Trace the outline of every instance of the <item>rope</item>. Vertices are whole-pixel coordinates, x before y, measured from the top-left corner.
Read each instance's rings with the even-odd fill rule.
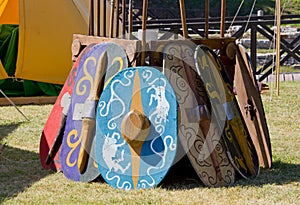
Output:
[[[239,13],[242,6],[245,0],[243,0],[240,4],[238,8],[232,21],[230,25],[228,31],[227,29],[227,34],[229,34],[230,29],[235,21],[236,18],[238,14]]]
[[[288,1],[285,1],[282,7],[281,15],[282,15],[285,9],[286,4],[290,2],[290,0],[286,0]]]
[[[242,38],[244,38],[244,36],[247,30],[248,25],[251,17],[253,13],[254,8],[256,3],[256,0],[254,0],[250,13],[246,24],[244,32]]]

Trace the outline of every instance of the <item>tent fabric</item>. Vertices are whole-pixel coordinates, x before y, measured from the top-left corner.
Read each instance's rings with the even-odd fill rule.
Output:
[[[19,24],[19,0],[0,0],[0,24]]]
[[[72,66],[71,51],[72,38],[74,33],[86,34],[88,30],[87,15],[87,6],[89,5],[87,0],[77,0],[76,2],[68,0],[48,0],[43,1],[37,0],[0,0],[0,31],[0,89],[4,91],[8,96],[29,96],[44,95],[57,96],[59,93]]]
[[[9,78],[9,77],[6,72],[1,61],[0,62],[0,82],[2,79],[6,79]]]
[[[23,80],[19,81],[15,79],[7,79],[3,80],[0,80],[0,88],[7,96],[14,97],[18,97],[22,96],[26,97],[33,96],[58,96],[61,90],[62,86],[63,85],[58,85],[46,83],[37,82],[28,80]]]
[[[19,27],[16,25],[0,25],[0,59],[3,64],[2,69],[6,79],[2,78],[0,81],[0,88],[6,95],[11,96],[33,96],[42,95],[57,96],[59,93],[62,87],[61,85],[50,84],[48,83],[36,82],[28,80],[20,80],[13,78],[14,76],[16,65],[18,49],[18,35]]]
[[[42,82],[57,84],[63,84],[72,66],[72,57],[71,48],[73,36],[74,33],[87,34],[88,30],[88,26],[73,1],[67,0],[25,0],[20,0],[20,29],[18,58],[15,76],[18,78]]]
[[[10,43],[9,39],[11,38],[11,35],[17,35],[18,29],[16,26],[12,25],[0,25],[0,80],[6,79],[9,78],[7,71],[8,70],[11,70],[12,66],[12,65],[2,65],[8,63],[3,61],[10,61],[11,59],[9,58],[13,58],[16,57],[16,52],[10,53],[14,46],[14,45],[8,43]],[[0,24],[18,24],[19,22],[18,4],[18,0],[0,0]],[[14,33],[10,32],[15,29]],[[15,70],[15,66],[14,64],[13,69],[14,70]],[[6,68],[7,66],[9,67],[6,71]],[[7,48],[8,44],[10,48]],[[0,81],[1,84],[4,81]],[[10,62],[15,62],[14,60]],[[14,36],[13,39],[15,39]]]
[[[13,76],[15,72],[16,66],[17,57],[18,49],[18,35],[19,29],[17,25],[0,25],[0,59],[5,69],[8,76]]]
[[[16,25],[0,25],[0,80],[1,80],[9,78],[9,77],[14,75],[16,66],[17,55],[18,47],[18,26]],[[0,84],[4,83],[2,82],[4,81],[0,81]]]

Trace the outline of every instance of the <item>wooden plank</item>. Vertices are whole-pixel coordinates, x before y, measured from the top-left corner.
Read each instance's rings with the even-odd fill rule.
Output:
[[[126,52],[128,57],[131,64],[131,66],[138,65],[139,63],[139,58],[137,58],[137,54],[141,51],[141,41],[137,40],[120,39],[116,38],[99,37],[95,36],[90,36],[78,34],[74,34],[73,36],[72,53],[72,60],[75,61],[78,55],[84,47],[90,44],[97,43],[107,42],[111,42],[119,44]],[[80,46],[77,45],[79,44]]]
[[[26,105],[33,104],[37,105],[46,104],[54,104],[56,100],[57,96],[36,96],[34,97],[10,97],[11,100],[17,105]],[[0,106],[7,106],[11,105],[9,101],[5,98],[0,98]]]

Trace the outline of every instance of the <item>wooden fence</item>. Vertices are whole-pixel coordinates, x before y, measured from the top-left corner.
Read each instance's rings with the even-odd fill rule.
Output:
[[[225,28],[230,34],[230,36],[238,39],[243,38],[244,34],[250,31],[251,46],[250,47],[250,55],[256,74],[261,74],[259,80],[262,81],[273,73],[275,66],[272,59],[267,61],[262,68],[258,69],[256,68],[257,56],[257,44],[258,34],[269,40],[274,42],[276,30],[275,31],[271,29],[275,24],[275,17],[270,15],[266,15],[264,16],[248,16],[232,18],[226,18],[225,24]],[[289,58],[293,58],[300,63],[300,33],[290,43],[281,36],[280,64],[283,65]],[[147,21],[147,29],[157,29],[171,33],[182,34],[181,25],[181,19],[152,19]],[[195,37],[205,37],[205,18],[188,18],[187,23],[189,35]],[[281,25],[300,24],[300,15],[283,15],[281,18]],[[209,33],[218,35],[220,28],[220,18],[209,18]],[[142,25],[140,20],[134,20],[133,25],[133,31],[141,30]],[[159,38],[163,41],[171,36],[170,35],[164,35]],[[238,28],[233,31],[232,28]]]

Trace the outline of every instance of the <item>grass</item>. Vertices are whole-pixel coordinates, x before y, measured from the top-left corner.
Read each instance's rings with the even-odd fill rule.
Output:
[[[61,173],[55,173],[42,169],[39,160],[39,140],[45,122],[53,105],[34,106],[36,105],[23,106],[19,108],[32,120],[28,123],[12,106],[0,107],[0,144],[7,144],[0,156],[0,204],[119,204],[255,204],[291,204],[300,203],[300,128],[299,124],[300,108],[300,82],[282,82],[281,87],[281,96],[267,94],[262,96],[271,137],[273,152],[273,168],[269,170],[262,170],[257,178],[250,180],[238,180],[232,187],[212,188],[206,188],[196,177],[183,175],[179,177],[169,174],[160,186],[153,189],[132,191],[117,190],[102,182],[79,183],[69,180]]]

